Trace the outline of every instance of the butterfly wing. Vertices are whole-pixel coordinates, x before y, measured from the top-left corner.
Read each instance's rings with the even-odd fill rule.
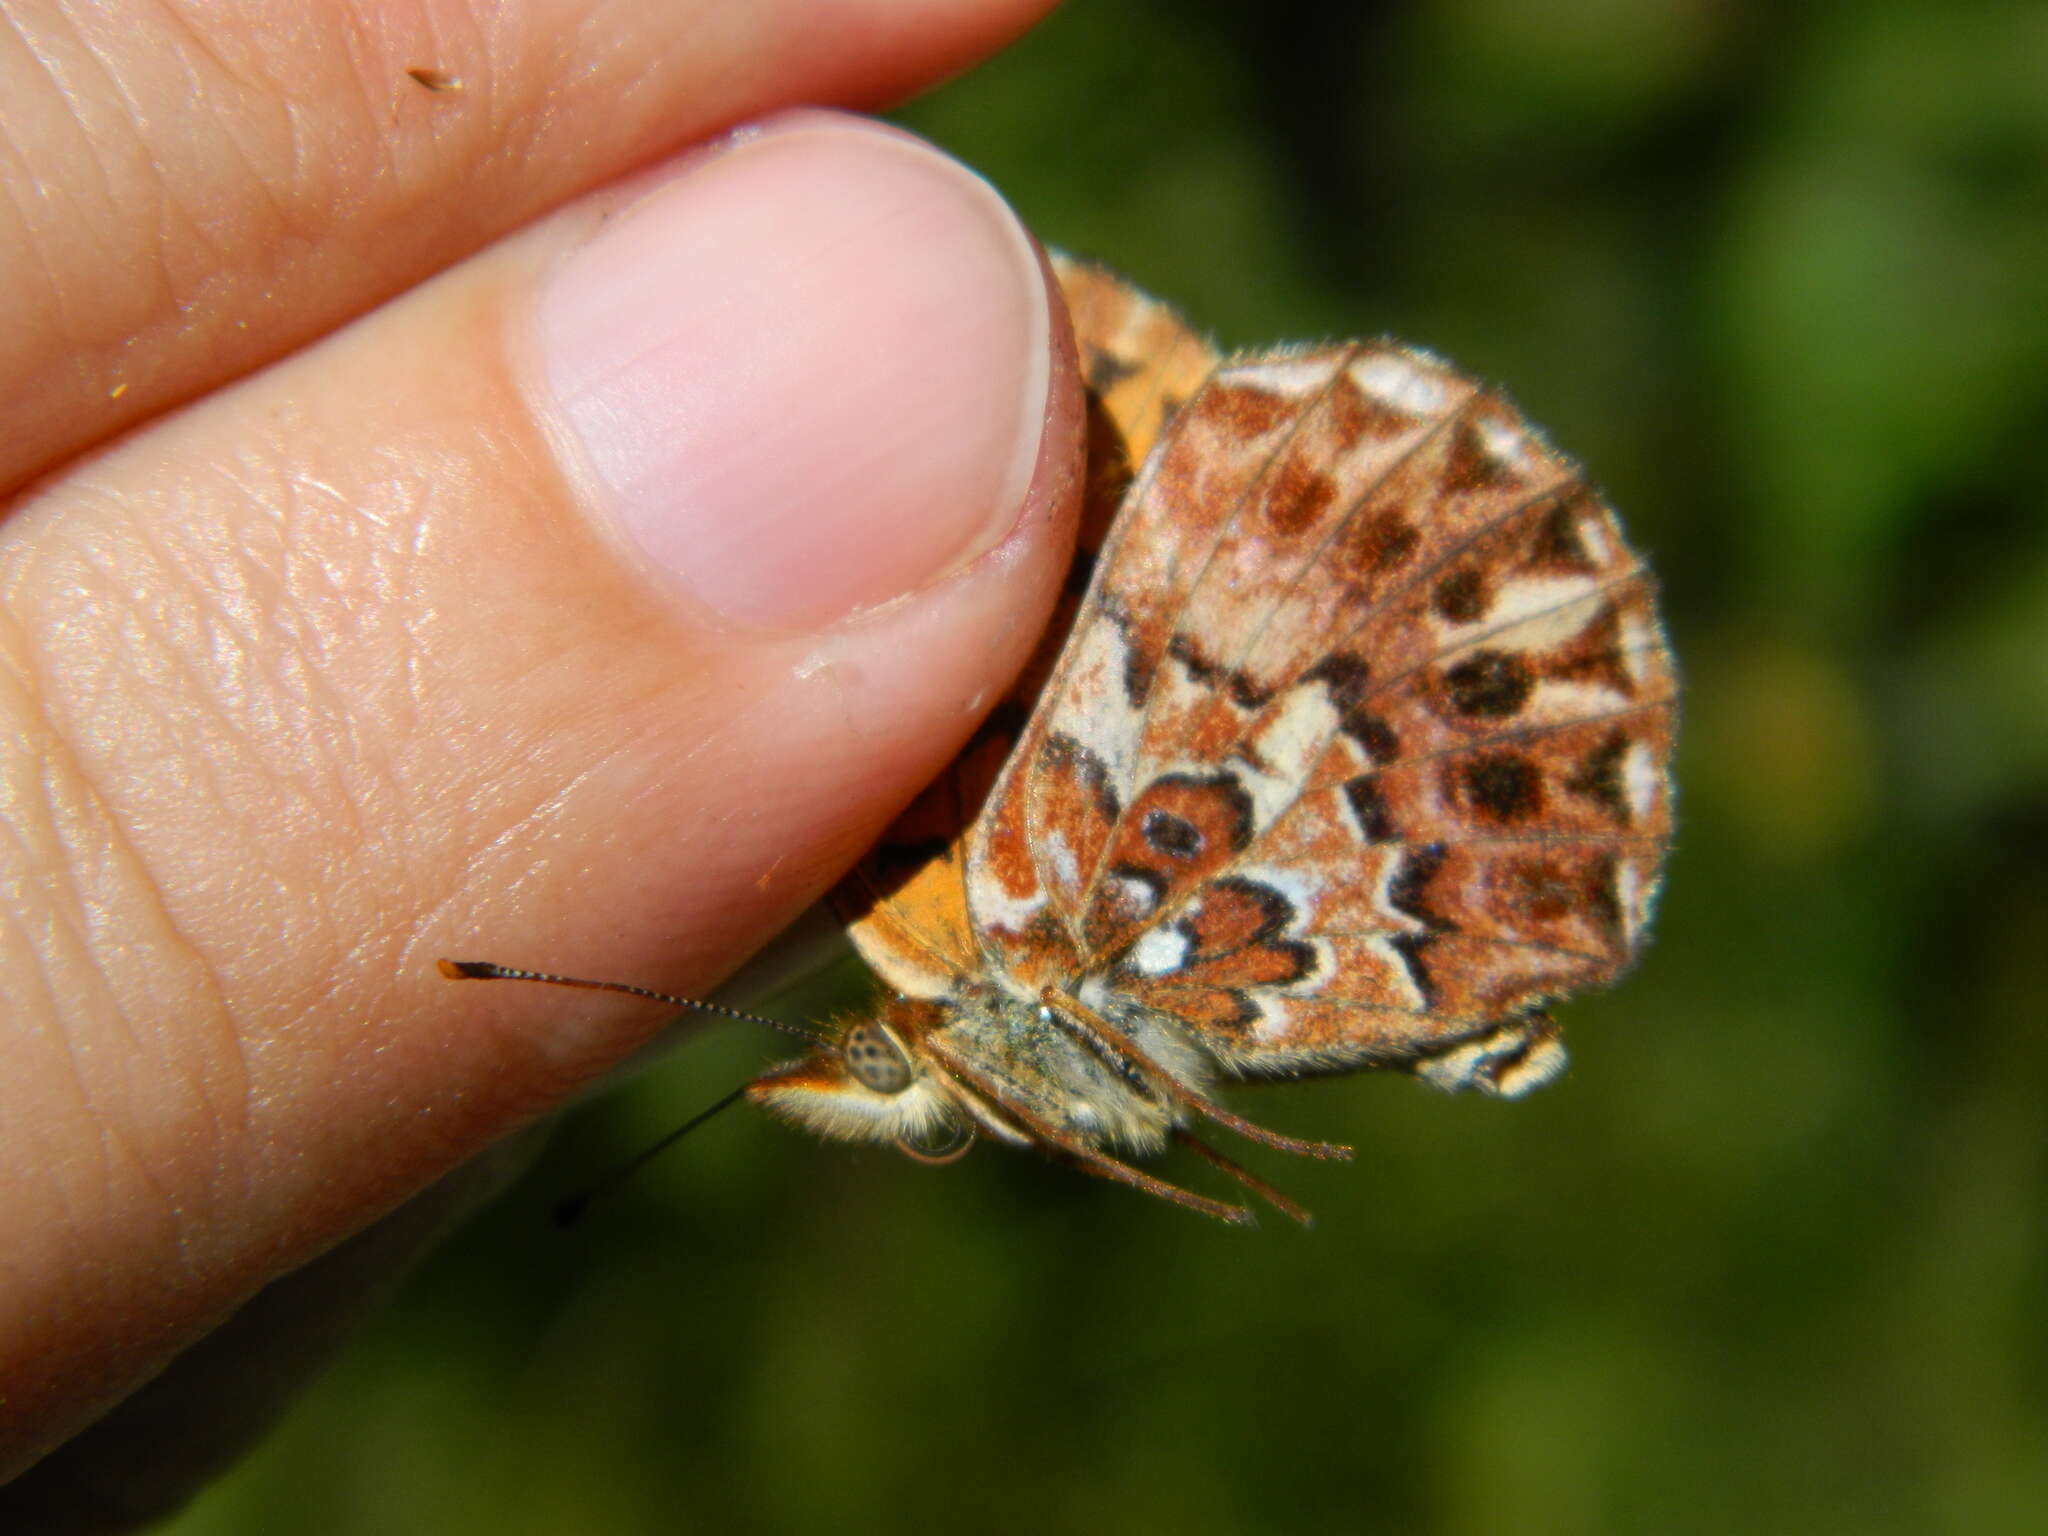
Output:
[[[1401,1063],[1451,1085],[1519,1093],[1563,1064],[1540,1002],[1617,974],[1639,945],[1671,829],[1667,778],[1676,689],[1648,574],[1584,479],[1502,400],[1424,353],[1377,343],[1250,357],[1218,372],[1179,412],[1129,495],[1064,653],[965,850],[967,918],[994,971],[1023,996],[1049,985],[1161,1009],[1189,1021],[1231,1071],[1274,1076]]]
[[[941,997],[983,964],[965,899],[963,838],[1007,760],[1072,626],[1107,533],[1133,477],[1165,423],[1216,367],[1218,356],[1177,314],[1100,267],[1056,254],[1052,261],[1073,325],[1088,411],[1086,488],[1074,562],[1045,635],[1015,682],[949,767],[912,803],[837,890],[833,899],[863,957],[882,978],[907,997]]]

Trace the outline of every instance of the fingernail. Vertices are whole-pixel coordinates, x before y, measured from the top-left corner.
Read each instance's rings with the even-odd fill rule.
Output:
[[[741,624],[812,630],[926,585],[999,543],[1017,522],[1035,469],[1050,377],[1049,307],[1036,254],[1014,217],[984,182],[927,146],[875,124],[813,113],[780,122],[703,159],[613,216],[551,275],[538,312],[545,376],[619,527],[652,566],[705,606]]]

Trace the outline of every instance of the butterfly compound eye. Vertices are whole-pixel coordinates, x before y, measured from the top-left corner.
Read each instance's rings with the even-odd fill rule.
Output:
[[[841,1054],[848,1070],[861,1085],[875,1092],[887,1094],[900,1093],[909,1086],[913,1075],[911,1063],[901,1047],[887,1031],[874,1024],[857,1024],[847,1032],[841,1044]]]

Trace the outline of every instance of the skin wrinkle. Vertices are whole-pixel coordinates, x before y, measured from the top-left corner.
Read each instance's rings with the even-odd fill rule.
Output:
[[[58,860],[74,900],[45,904],[54,921],[63,922],[77,955],[100,980],[99,999],[104,1009],[86,1009],[83,1018],[101,1017],[127,1040],[130,1049],[108,1051],[105,1041],[87,1041],[67,1028],[65,1014],[53,1006],[45,1010],[61,1027],[56,1041],[74,1091],[74,1113],[96,1132],[101,1178],[111,1198],[101,1203],[120,1210],[124,1204],[117,1168],[154,1191],[165,1213],[176,1214],[175,1201],[151,1173],[152,1160],[114,1131],[121,1117],[100,1112],[106,1090],[94,1082],[100,1075],[88,1063],[102,1058],[121,1065],[121,1090],[129,1090],[133,1062],[154,1060],[158,1054],[146,1049],[147,1033],[121,1001],[121,989],[96,962],[107,951],[90,940],[91,921],[78,918],[103,905],[77,883],[81,870],[107,867],[117,854],[134,851],[121,834],[120,824],[84,776],[69,742],[42,711],[45,740],[58,748],[41,754],[46,830],[64,853]],[[97,812],[89,823],[104,833],[102,857],[90,861],[78,855],[81,839],[65,835],[67,826],[87,820],[75,810],[69,816],[60,809],[67,797],[53,792],[52,784],[66,781],[65,764],[75,769],[68,777],[81,809]],[[50,974],[51,948],[29,944],[49,997],[73,988],[57,988]],[[59,1198],[71,1203],[71,1181],[56,1180],[53,1186]],[[74,1213],[66,1230],[82,1233],[84,1227]],[[32,697],[43,698],[43,690],[33,689]],[[185,953],[193,954],[190,944],[180,944]],[[208,1100],[201,1088],[197,1095],[203,1104]]]
[[[400,869],[386,884],[400,888],[420,883],[410,863],[412,844],[404,837],[385,837],[384,828],[402,819],[404,775],[385,750],[367,750],[382,738],[377,730],[364,735],[358,728],[345,693],[335,690],[335,653],[321,642],[330,632],[317,621],[323,609],[346,610],[346,580],[324,559],[297,559],[294,552],[322,541],[302,536],[285,539],[281,559],[285,574],[278,584],[291,596],[264,606],[261,622],[278,637],[278,644],[263,649],[287,675],[279,677],[297,707],[297,729],[270,729],[273,757],[277,743],[295,741],[317,756],[301,775],[282,761],[271,771],[281,784],[294,790],[299,807],[318,810],[323,842],[335,848],[380,848],[380,856],[395,859]],[[343,861],[323,885],[355,892],[351,865]],[[328,905],[339,911],[377,904],[360,900]],[[404,741],[403,730],[389,732],[391,742]],[[368,939],[358,939],[353,947],[359,951]]]
[[[138,1022],[122,1000],[123,988],[95,964],[104,984],[103,993],[132,1049],[122,1055],[124,1086],[133,1079],[134,1063],[143,1062],[151,1080],[140,1091],[141,1098],[160,1097],[159,1082],[175,1073],[218,1130],[232,1122],[247,1132],[250,1083],[243,1070],[225,1094],[208,1089],[211,1061],[194,1060],[181,1066],[180,1059],[150,1048],[154,1030]],[[198,977],[185,973],[183,992],[203,995],[208,1006],[192,1011],[192,1021],[217,1021],[216,1035],[230,1047],[229,1055],[245,1068],[238,1029],[225,1002],[227,988],[200,948],[185,937],[155,881],[145,879],[147,901],[177,953],[196,963]],[[146,875],[147,864],[118,815],[79,768],[77,786],[81,799],[97,814],[93,823],[106,831],[105,850],[92,866],[104,869],[117,863]],[[80,946],[86,959],[125,953],[120,944],[102,945],[92,941],[89,921]],[[153,1160],[136,1149],[129,1149],[146,1183],[156,1184],[148,1172]],[[68,852],[63,864],[68,871],[86,867],[86,861]],[[104,906],[81,892],[81,906],[88,912]],[[223,1114],[223,1097],[241,1105],[240,1113]],[[218,1138],[214,1139],[217,1165],[222,1155]],[[175,1202],[158,1185],[167,1206]],[[147,996],[154,1017],[157,999]],[[61,826],[64,818],[52,817],[53,825]]]
[[[206,607],[194,605],[175,613],[147,600],[133,602],[116,584],[117,572],[109,565],[92,566],[110,600],[108,609],[121,617],[107,627],[121,630],[120,651],[108,657],[106,671],[112,677],[120,713],[132,720],[140,720],[173,738],[190,738],[194,722],[162,713],[154,704],[155,699],[192,697],[217,703],[220,693],[211,669],[219,657],[200,641],[207,631]],[[189,787],[203,790],[216,818],[235,825],[246,819],[233,810],[240,799],[220,777],[224,765],[214,754],[206,754],[201,762],[183,765],[198,768],[204,778],[186,780]],[[176,567],[163,544],[138,537],[137,545],[146,548],[157,571]],[[214,596],[210,588],[171,580],[163,584],[168,591],[183,591],[187,598]],[[80,759],[78,766],[81,783],[90,786],[93,781]],[[82,713],[97,722],[106,712],[97,707]],[[102,558],[102,550],[84,552],[88,563]],[[216,713],[214,722],[232,728],[229,718]],[[136,732],[124,732],[124,744],[132,745]],[[123,680],[141,684],[141,688],[120,688]],[[135,663],[124,670],[121,661]]]
[[[66,871],[95,868],[129,876],[114,897],[131,907],[139,895],[164,935],[157,941],[198,967],[178,966],[183,984],[206,998],[205,1006],[189,1010],[196,1024],[202,1014],[212,1023],[217,1052],[185,1063],[161,1061],[147,1046],[150,1032],[122,1005],[119,979],[101,974],[114,1019],[132,1047],[109,1059],[145,1063],[160,1078],[127,1091],[161,1096],[161,1074],[173,1074],[186,1088],[188,1105],[176,1118],[179,1131],[205,1122],[216,1176],[212,1182],[216,1195],[225,1192],[219,1170],[239,1164],[229,1153],[235,1136],[248,1136],[252,1123],[250,1066],[242,1036],[223,1000],[227,989],[201,950],[182,933],[158,882],[115,807],[99,794],[75,744],[44,708],[42,712],[45,784],[71,786],[105,840],[95,860],[73,855],[58,862]],[[178,667],[196,666],[193,645],[178,645],[149,605],[126,600],[110,579],[102,582],[108,606],[136,636],[136,643],[107,658],[108,681],[96,680],[73,696],[88,720],[100,714],[121,680],[161,670],[147,666],[122,669],[119,661],[151,654]],[[148,1171],[154,1164],[142,1149],[123,1145],[118,1162],[136,1171],[177,1221],[181,1241],[190,1218]],[[79,1072],[85,1112],[101,1125],[114,1118],[94,1112],[98,1097],[83,1066],[84,1042],[71,1041],[70,1054]],[[119,945],[98,948],[74,929],[73,938],[86,956],[123,953]],[[55,814],[56,793],[45,791],[52,808],[48,822],[59,833],[73,819]],[[102,909],[110,900],[80,892],[79,906]],[[212,617],[232,633],[236,628],[226,610],[215,610]],[[154,551],[158,565],[175,563],[160,545]],[[207,614],[197,614],[194,638],[205,633]],[[211,792],[216,804],[228,804],[216,783]],[[165,685],[157,676],[153,692]]]
[[[9,953],[19,950],[24,956],[23,964],[9,966],[10,983],[16,990],[26,985],[25,978],[31,968],[40,993],[41,1012],[54,1014],[54,1001],[59,991],[51,974],[51,944],[38,942],[35,935],[10,922],[7,927],[8,936],[19,941],[5,946]],[[71,1068],[68,1079],[73,1090],[73,1101],[79,1113],[85,1113],[90,1101],[75,1056],[65,1052],[65,1060]],[[10,816],[7,823],[10,844],[21,850],[25,841],[18,823]],[[53,902],[49,907],[50,921],[59,924],[64,923],[64,912]],[[23,862],[31,862],[23,848]]]
[[[105,84],[104,91],[70,93],[52,70],[52,83],[66,104],[111,101],[120,105],[119,123],[90,123],[74,115],[84,162],[96,171],[100,223],[110,228],[134,217],[131,210],[147,200],[150,213],[148,224],[158,232],[147,253],[161,285],[160,313],[182,314],[181,287],[168,265],[168,253],[178,245],[180,231],[171,227],[178,208],[166,182],[164,165],[150,148],[145,108],[129,91],[123,75],[82,29],[73,28],[71,38],[81,56]],[[66,314],[63,329],[66,336],[94,336],[94,348],[116,358],[127,335],[123,321],[93,312],[82,325]],[[70,186],[82,157],[69,154],[62,159],[63,176],[49,178]],[[61,307],[68,308],[62,274],[53,274],[52,293]],[[155,305],[143,304],[140,312],[146,316]]]
[[[17,819],[10,817],[8,823],[11,839],[21,851],[23,870],[55,867],[72,899],[65,901],[46,898],[41,905],[77,953],[90,957],[94,952],[87,935],[87,925],[78,920],[86,907],[83,891],[78,887],[78,864],[70,858],[49,859],[46,844],[61,849],[69,844],[61,829],[65,818],[58,812],[58,797],[52,793],[52,780],[67,761],[76,769],[75,754],[68,753],[69,741],[57,732],[42,703],[46,695],[33,672],[16,671],[22,700],[30,702],[34,720],[41,724],[40,741],[55,744],[56,752],[47,746],[37,756],[42,809],[39,825],[45,836],[30,839]],[[28,946],[34,958],[46,1000],[53,1001],[62,991],[51,975],[52,947],[28,937]],[[91,1101],[82,1077],[73,1073],[82,1107]],[[18,797],[9,797],[19,815],[28,809]],[[21,630],[8,612],[10,633]],[[82,775],[74,771],[72,778],[83,787]]]
[[[158,14],[165,18],[184,40],[190,52],[208,61],[227,79],[235,79],[236,75],[226,58],[212,45],[204,28],[194,25],[187,19],[184,6],[172,0],[157,7]],[[204,95],[199,91],[200,81],[193,79],[188,82],[194,87],[193,100],[204,100]],[[197,73],[188,69],[188,75]]]
[[[187,145],[201,142],[203,126],[205,152],[185,151],[206,161],[210,174],[205,182],[215,205],[233,210],[231,227],[222,229],[203,204],[192,204],[174,194],[175,173],[149,145],[149,109],[118,68],[104,64],[105,97],[119,102],[125,114],[124,133],[112,148],[130,152],[121,172],[101,165],[106,206],[126,211],[141,200],[143,176],[153,193],[155,238],[147,252],[163,283],[161,301],[145,306],[149,329],[202,329],[212,313],[207,294],[220,284],[234,285],[235,255],[250,250],[290,250],[296,222],[276,189],[277,179],[261,173],[261,157],[235,128],[245,105],[269,95],[291,127],[296,113],[288,93],[250,90],[175,5],[159,9],[176,29],[179,41],[166,40],[164,50],[181,73],[184,99],[202,114],[183,123]],[[85,136],[97,159],[105,153],[106,130],[98,128]],[[102,56],[81,36],[80,45],[95,60]],[[224,181],[235,190],[232,196],[219,191]],[[240,200],[252,191],[261,204]],[[182,271],[172,269],[173,252]],[[223,80],[238,89],[222,89]]]
[[[90,98],[73,97],[62,89],[55,63],[46,50],[38,48],[13,10],[0,9],[0,19],[4,19],[27,57],[35,61],[49,96],[59,109],[53,118],[39,103],[36,113],[22,112],[20,121],[47,124],[59,121],[68,123],[87,152],[85,164],[99,167],[95,139],[80,115],[80,103]],[[58,329],[67,337],[78,333],[65,313],[64,290],[55,264],[56,252],[31,236],[45,222],[36,218],[36,210],[16,199],[14,203],[29,256],[33,259],[43,292],[50,296]],[[21,184],[35,194],[47,207],[57,186],[62,185],[73,202],[77,201],[70,177],[60,181],[35,174],[31,158],[17,146],[14,156]],[[113,206],[109,189],[102,184],[102,208]],[[58,228],[70,221],[52,216],[47,224]],[[43,306],[25,305],[34,314]]]
[[[319,557],[301,558],[298,552],[332,542],[295,530],[353,511],[335,486],[280,480],[276,492],[258,488],[258,466],[268,462],[252,454],[236,494],[253,509],[281,508],[256,526],[275,531],[275,544],[261,546],[244,535],[226,548],[234,576],[183,583],[221,599],[211,642],[197,648],[228,664],[214,669],[236,680],[232,707],[222,711],[226,728],[252,746],[267,776],[304,806],[320,805],[343,814],[357,844],[369,838],[364,803],[396,783],[390,760],[373,763],[361,753],[346,695],[331,688],[336,645],[346,641],[347,622],[324,626],[318,621],[323,612],[346,616],[352,604],[346,589],[361,584]],[[367,548],[372,561],[389,546],[388,536],[362,542],[338,541],[333,548]],[[402,573],[376,582],[380,590],[406,590]],[[235,729],[235,716],[261,716],[258,730]],[[386,536],[390,530],[372,518],[373,533]],[[323,777],[341,793],[315,789]]]

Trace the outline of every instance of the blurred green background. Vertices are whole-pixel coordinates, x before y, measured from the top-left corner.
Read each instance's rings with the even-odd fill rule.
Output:
[[[549,1199],[676,1122],[783,1049],[737,1028],[705,1039],[565,1127],[535,1175],[436,1254],[251,1461],[169,1528],[176,1533],[820,1531],[1533,1532],[2041,1532],[2048,1521],[2048,434],[2048,6],[1504,0],[1335,8],[1190,0],[1080,0],[1013,51],[900,114],[989,175],[1047,241],[1108,260],[1233,345],[1392,331],[1498,380],[1604,483],[1662,574],[1687,690],[1680,831],[1655,947],[1623,987],[1562,1010],[1577,1068],[1521,1105],[1445,1099],[1399,1078],[1260,1090],[1259,1119],[1359,1145],[1348,1168],[1252,1159],[1319,1214],[1316,1230],[1229,1231],[1120,1190],[987,1148],[949,1170],[814,1142],[745,1112],[720,1120],[564,1238],[545,1225]]]

